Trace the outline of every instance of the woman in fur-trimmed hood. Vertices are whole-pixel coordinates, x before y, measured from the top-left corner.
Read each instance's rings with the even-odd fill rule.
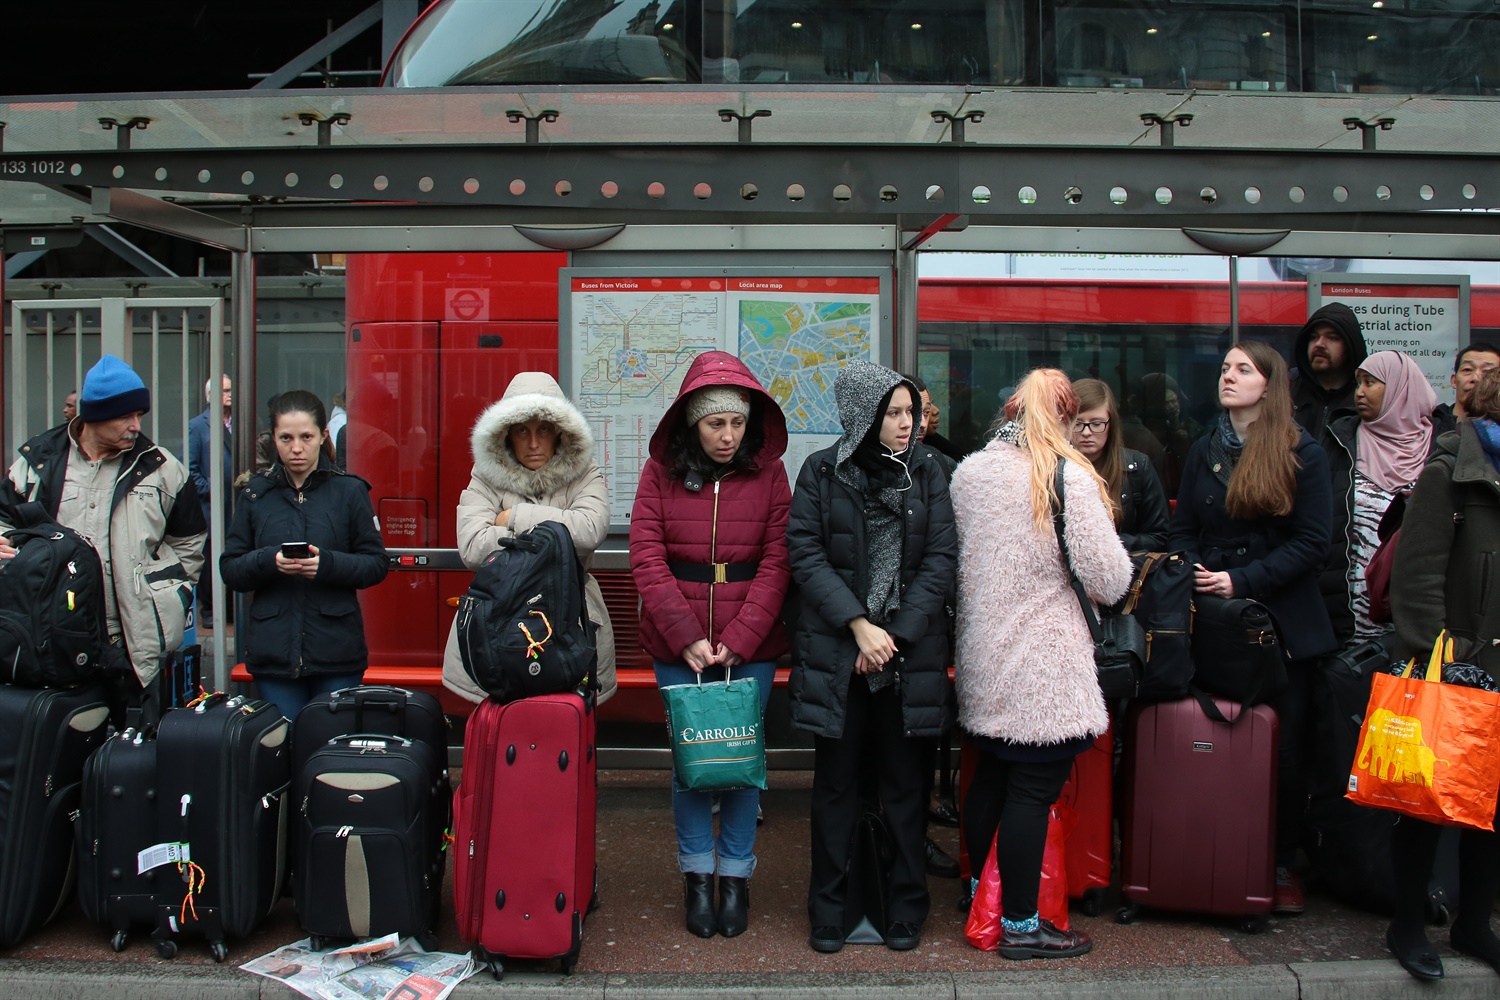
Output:
[[[540,371],[517,373],[500,399],[481,414],[470,437],[474,463],[469,486],[461,493],[457,513],[457,537],[461,558],[470,569],[476,569],[504,538],[524,533],[544,521],[558,521],[567,527],[586,571],[594,551],[608,533],[610,516],[607,488],[593,454],[593,438],[584,419],[551,376]],[[599,701],[605,702],[615,692],[615,646],[611,623],[598,582],[590,575],[585,585],[588,614],[597,625]],[[454,622],[444,656],[443,684],[451,690],[476,704],[486,697],[463,669]]]

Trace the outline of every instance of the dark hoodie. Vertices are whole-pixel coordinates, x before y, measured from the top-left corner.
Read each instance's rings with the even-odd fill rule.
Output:
[[[1338,301],[1323,305],[1313,313],[1298,333],[1292,355],[1294,369],[1291,390],[1294,406],[1294,419],[1316,440],[1322,442],[1329,417],[1335,410],[1354,408],[1355,371],[1369,355],[1359,321],[1350,307]],[[1308,351],[1314,328],[1321,325],[1331,326],[1343,339],[1346,347],[1345,366],[1342,383],[1334,389],[1324,389],[1315,375],[1309,360]]]

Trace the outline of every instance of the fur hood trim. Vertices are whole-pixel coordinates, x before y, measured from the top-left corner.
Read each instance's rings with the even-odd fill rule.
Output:
[[[488,407],[478,418],[471,436],[471,446],[474,462],[473,474],[498,489],[530,498],[550,496],[559,493],[582,476],[593,459],[593,437],[582,414],[565,396],[555,380],[545,373],[522,372],[513,379],[500,400]],[[551,420],[560,432],[554,457],[539,470],[529,470],[518,461],[507,441],[511,426],[533,419]]]

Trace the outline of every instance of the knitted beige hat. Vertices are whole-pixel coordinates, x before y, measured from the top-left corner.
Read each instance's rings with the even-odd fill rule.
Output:
[[[750,399],[748,391],[734,386],[709,386],[694,391],[687,401],[685,412],[687,423],[691,426],[710,414],[719,413],[737,413],[748,418],[750,414]]]

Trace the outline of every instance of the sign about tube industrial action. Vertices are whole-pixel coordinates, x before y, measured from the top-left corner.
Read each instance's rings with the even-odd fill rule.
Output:
[[[1443,402],[1450,404],[1455,400],[1450,380],[1457,351],[1469,341],[1469,282],[1467,276],[1325,275],[1310,278],[1308,296],[1310,312],[1332,301],[1348,304],[1359,320],[1369,353],[1390,350],[1403,351],[1413,356]]]

